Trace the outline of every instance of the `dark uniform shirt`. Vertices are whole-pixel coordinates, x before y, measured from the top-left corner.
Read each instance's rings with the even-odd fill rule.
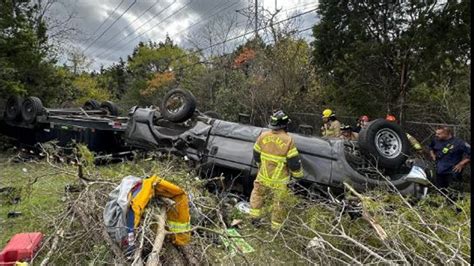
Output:
[[[458,138],[454,137],[448,140],[440,140],[434,139],[429,146],[431,150],[433,150],[436,156],[436,166],[438,175],[449,174],[453,174],[452,170],[455,165],[462,161],[464,157],[470,157],[471,149],[469,144]]]

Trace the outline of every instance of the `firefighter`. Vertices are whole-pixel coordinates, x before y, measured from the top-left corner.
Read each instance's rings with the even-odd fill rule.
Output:
[[[423,150],[422,146],[421,145],[417,139],[408,133],[406,133],[406,135],[412,147],[417,153],[421,153]],[[386,120],[390,122],[397,122],[397,120],[395,116],[391,114],[389,114],[386,116]]]
[[[340,138],[349,141],[357,141],[358,139],[358,133],[357,133],[353,131],[351,126],[349,125],[344,125],[340,127],[341,131],[341,135]]]
[[[291,176],[298,179],[303,177],[303,171],[300,158],[299,153],[291,136],[286,132],[289,121],[289,117],[282,111],[276,111],[271,117],[269,128],[272,130],[261,133],[254,145],[253,155],[258,167],[258,172],[250,198],[250,214],[254,222],[259,220],[264,202],[268,199],[272,200],[271,230],[277,230],[281,227],[286,215],[286,210],[284,206],[284,198],[288,193],[288,185]]]
[[[322,135],[324,137],[332,138],[336,138],[340,137],[341,133],[340,126],[341,128],[341,124],[337,119],[335,113],[330,109],[325,109],[322,114],[323,123],[324,123],[323,127],[321,127]]]
[[[471,148],[469,144],[462,140],[454,136],[452,129],[445,126],[438,127],[435,132],[435,137],[429,146],[431,159],[436,163],[436,178],[435,182],[436,186],[446,192],[447,189],[452,181],[457,181],[461,180],[463,170],[470,162]],[[461,192],[463,191],[463,187],[461,187]]]
[[[359,133],[361,130],[366,128],[369,121],[369,117],[366,115],[361,115],[357,120],[356,128],[353,131],[357,133]]]

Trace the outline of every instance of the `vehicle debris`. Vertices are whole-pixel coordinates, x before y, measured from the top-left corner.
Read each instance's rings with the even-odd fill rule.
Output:
[[[224,231],[227,233],[227,237],[221,236],[221,239],[224,245],[230,252],[230,256],[234,256],[239,252],[243,253],[244,254],[251,253],[255,251],[253,247],[247,242],[242,237],[238,231],[234,228],[229,228]]]
[[[250,212],[250,203],[246,201],[242,201],[238,202],[235,206],[235,208],[237,208],[241,213],[245,214],[249,214]]]
[[[7,214],[7,218],[14,218],[18,217],[22,215],[22,212],[18,211],[9,211]]]

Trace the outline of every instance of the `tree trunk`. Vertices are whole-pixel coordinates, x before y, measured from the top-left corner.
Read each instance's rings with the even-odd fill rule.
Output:
[[[400,83],[400,87],[399,91],[400,91],[398,104],[399,102],[399,121],[402,127],[405,123],[405,115],[404,110],[405,112],[405,106],[408,82],[407,81],[407,67],[406,62],[408,57],[407,53],[401,67]]]

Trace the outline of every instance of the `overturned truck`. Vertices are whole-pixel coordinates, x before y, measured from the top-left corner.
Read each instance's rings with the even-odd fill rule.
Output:
[[[208,114],[197,111],[195,99],[190,92],[178,88],[169,92],[164,98],[159,109],[133,107],[130,111],[128,125],[124,135],[125,141],[135,147],[172,153],[186,158],[195,163],[206,176],[215,176],[223,172],[238,175],[245,193],[249,193],[258,170],[253,158],[252,148],[260,133],[270,129],[221,120],[212,113]],[[410,158],[410,146],[406,135],[398,125],[379,119],[373,121],[361,132],[359,141],[353,142],[340,139],[328,139],[291,133],[301,157],[304,171],[303,182],[322,188],[343,189],[343,182],[349,182],[359,191],[370,187],[381,186],[395,188],[403,194],[409,194],[419,196],[426,194],[426,187],[431,171],[429,165],[422,160]]]
[[[215,112],[207,112],[203,113],[196,109],[196,100],[190,92],[182,89],[174,89],[166,94],[159,107],[131,107],[127,117],[119,117],[117,107],[111,102],[100,103],[92,101],[87,102],[82,108],[64,110],[44,108],[40,100],[32,96],[22,102],[18,97],[13,97],[7,104],[4,114],[4,132],[23,141],[25,135],[34,137],[29,142],[42,142],[57,138],[63,143],[72,140],[85,143],[96,151],[107,150],[113,152],[120,152],[132,148],[170,153],[184,158],[190,162],[205,176],[215,176],[223,173],[227,176],[235,176],[246,195],[250,193],[257,171],[257,167],[253,159],[253,146],[260,133],[270,129],[222,120]],[[431,177],[429,165],[422,160],[410,158],[410,146],[406,135],[398,125],[379,119],[373,121],[360,132],[359,141],[355,142],[338,139],[328,139],[291,133],[301,156],[304,172],[303,183],[323,192],[330,188],[337,190],[344,187],[343,182],[347,182],[359,190],[380,186],[395,189],[403,194],[419,196],[426,194],[426,187]]]

